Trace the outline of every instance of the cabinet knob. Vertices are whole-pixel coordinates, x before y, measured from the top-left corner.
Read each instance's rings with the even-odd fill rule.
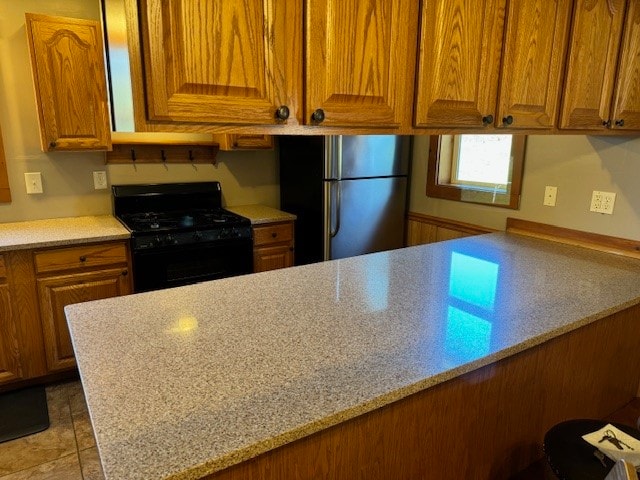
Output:
[[[50,148],[56,148],[57,144],[57,142],[53,141],[52,140],[49,144]]]
[[[272,238],[276,238],[277,237],[277,233],[275,232],[274,232],[271,234]]]
[[[608,120],[604,120],[602,121],[602,125],[607,128],[610,128],[611,126],[611,121],[609,118]]]
[[[320,123],[324,121],[325,117],[325,112],[321,109],[317,109],[312,113],[311,118],[311,120],[316,123]]]
[[[494,119],[493,115],[489,114],[490,115],[483,116],[482,119],[482,124],[486,126],[492,124],[494,121]]]
[[[620,119],[615,121],[615,125],[619,127],[623,127],[624,125],[624,120],[622,119]]]
[[[128,275],[128,271],[127,270],[123,270],[125,271],[122,271],[121,275],[123,276],[127,276]]]
[[[85,257],[87,256],[82,255],[84,256],[80,256],[79,259],[80,262],[85,262],[87,258]]]
[[[288,106],[284,105],[277,108],[276,113],[276,118],[283,121],[288,119],[290,115],[290,110]]]
[[[512,124],[514,120],[512,116],[510,114],[502,119],[504,125],[510,125]]]

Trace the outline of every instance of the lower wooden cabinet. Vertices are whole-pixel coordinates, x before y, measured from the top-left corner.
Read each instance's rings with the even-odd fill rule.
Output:
[[[71,368],[76,366],[73,349],[64,311],[66,305],[119,296],[130,293],[128,273],[128,267],[50,277],[37,280],[39,302],[41,311],[44,343],[48,370],[52,372]]]
[[[64,307],[70,304],[124,295],[132,292],[128,244],[124,241],[116,241],[70,247],[29,250],[21,250],[0,255],[0,385],[24,379],[35,378],[75,368],[73,349],[64,313]]]
[[[254,272],[260,272],[293,266],[294,260],[294,229],[293,221],[287,221],[254,226],[253,230],[254,240]]]
[[[20,362],[17,333],[11,300],[10,296],[4,257],[0,255],[0,384],[20,379],[22,375]]]

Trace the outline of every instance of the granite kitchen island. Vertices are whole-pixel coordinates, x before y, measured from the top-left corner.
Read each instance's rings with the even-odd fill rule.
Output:
[[[540,442],[548,426],[572,416],[604,417],[636,395],[640,378],[640,260],[509,234],[498,233],[462,239],[70,306],[65,309],[106,479],[204,478],[237,479],[330,478],[349,479],[404,478],[506,478],[540,456]]]

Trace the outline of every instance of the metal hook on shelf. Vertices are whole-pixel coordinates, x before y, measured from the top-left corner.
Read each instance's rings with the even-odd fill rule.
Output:
[[[136,158],[136,154],[135,149],[131,148],[131,151],[130,149],[132,163],[134,170],[135,171],[137,172]]]
[[[168,171],[167,160],[166,154],[164,149],[161,149],[161,158],[164,166],[166,171]]]

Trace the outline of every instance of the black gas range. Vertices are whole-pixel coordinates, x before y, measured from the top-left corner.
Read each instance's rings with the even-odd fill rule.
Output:
[[[219,182],[136,185],[116,185],[112,186],[114,214],[131,233],[131,246],[133,267],[134,291],[139,292],[188,284],[248,273],[253,270],[252,246],[252,234],[250,220],[221,208],[221,188]]]

